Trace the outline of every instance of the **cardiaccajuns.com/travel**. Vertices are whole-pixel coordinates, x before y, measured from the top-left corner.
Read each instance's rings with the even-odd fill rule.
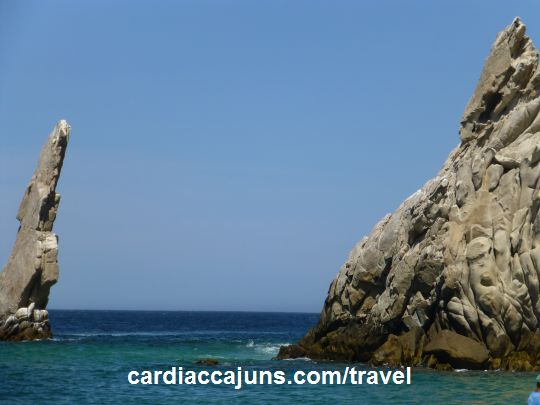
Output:
[[[155,385],[159,384],[174,385],[230,385],[237,389],[250,385],[302,385],[306,384],[313,385],[343,385],[347,384],[356,385],[376,385],[380,384],[387,385],[392,384],[399,385],[403,384],[410,385],[412,381],[412,375],[411,366],[401,370],[358,370],[354,367],[347,367],[342,370],[314,370],[307,372],[301,370],[293,371],[291,380],[287,378],[287,373],[282,370],[243,370],[241,366],[233,370],[186,370],[182,367],[172,367],[168,370],[145,370],[141,371],[133,370],[128,373],[128,382],[133,385]]]

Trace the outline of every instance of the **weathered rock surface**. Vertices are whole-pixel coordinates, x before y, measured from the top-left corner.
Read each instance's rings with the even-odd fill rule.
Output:
[[[431,340],[423,349],[423,352],[428,355],[433,355],[438,363],[448,364],[454,368],[483,369],[486,365],[489,358],[489,352],[483,344],[473,339],[469,338],[448,330],[442,330],[435,336]]]
[[[0,275],[0,340],[26,340],[46,338],[52,336],[46,309],[50,287],[57,282],[59,270],[57,261],[58,245],[58,238],[52,231],[61,196],[55,191],[60,174],[70,133],[70,126],[62,119],[54,128],[41,152],[37,168],[28,185],[17,215],[20,225],[13,250],[7,263]]]
[[[419,361],[430,366],[444,365],[512,369],[540,369],[539,335],[540,303],[540,71],[537,51],[525,33],[525,25],[517,18],[498,35],[487,59],[479,82],[465,110],[460,127],[460,144],[450,155],[438,175],[406,200],[394,213],[383,218],[372,231],[355,246],[330,287],[318,324],[296,345],[282,348],[278,358],[308,356],[313,358],[411,365]],[[403,340],[409,339],[414,330],[415,344],[408,344],[405,356]],[[482,353],[481,358],[472,357],[469,348],[478,354]]]

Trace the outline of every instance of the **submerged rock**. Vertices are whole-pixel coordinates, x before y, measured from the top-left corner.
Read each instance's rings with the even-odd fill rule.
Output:
[[[0,276],[0,340],[27,340],[47,338],[52,336],[48,320],[48,314],[45,309],[47,304],[51,286],[57,282],[59,270],[57,261],[58,245],[58,238],[52,231],[61,196],[55,191],[62,167],[71,127],[62,119],[54,128],[41,152],[37,168],[28,185],[17,215],[20,225],[11,255]]]
[[[313,358],[409,365],[419,362],[438,368],[467,366],[512,369],[540,369],[540,214],[540,73],[538,52],[525,34],[525,26],[517,17],[495,40],[477,86],[464,112],[460,129],[460,145],[453,151],[437,176],[401,204],[397,211],[384,217],[354,248],[331,285],[318,324],[296,345],[281,348],[279,358],[306,356]],[[409,342],[405,356],[404,341]]]
[[[213,358],[204,358],[196,361],[195,364],[201,365],[214,366],[219,364],[219,362],[217,359]]]

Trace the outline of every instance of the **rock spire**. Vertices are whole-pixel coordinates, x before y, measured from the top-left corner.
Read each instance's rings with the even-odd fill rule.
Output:
[[[517,18],[498,34],[486,61],[478,84],[464,112],[459,132],[461,143],[450,155],[438,175],[403,202],[397,211],[384,217],[353,249],[331,285],[318,323],[298,344],[281,348],[279,358],[307,356],[313,358],[371,362],[375,364],[406,365],[423,364],[440,368],[461,367],[518,370],[540,369],[540,96],[539,56],[521,20]]]
[[[38,166],[27,187],[17,215],[20,225],[12,252],[6,265],[0,275],[0,340],[28,340],[51,337],[51,332],[46,307],[51,286],[57,282],[59,273],[57,260],[58,246],[58,237],[52,232],[61,196],[56,191],[70,133],[70,127],[65,120],[60,120],[54,128],[40,154]]]

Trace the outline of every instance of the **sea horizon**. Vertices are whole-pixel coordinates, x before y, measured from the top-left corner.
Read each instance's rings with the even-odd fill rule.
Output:
[[[168,309],[164,310],[160,309],[92,309],[70,308],[69,309],[63,308],[56,308],[48,308],[48,311],[93,311],[112,312],[116,311],[121,312],[192,312],[211,313],[215,312],[222,313],[252,313],[285,314],[297,314],[320,315],[320,312],[312,311],[271,311],[241,310],[172,310]]]

